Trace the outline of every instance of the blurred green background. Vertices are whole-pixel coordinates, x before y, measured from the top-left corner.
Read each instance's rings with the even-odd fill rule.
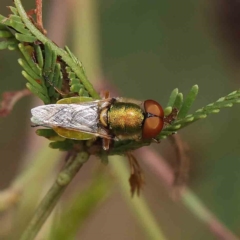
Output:
[[[154,0],[97,0],[97,4],[99,23],[99,33],[98,37],[101,51],[102,73],[101,79],[105,79],[118,89],[122,96],[140,99],[152,98],[160,102],[164,106],[167,102],[170,92],[177,87],[185,95],[194,84],[199,84],[200,91],[192,111],[206,105],[239,88],[238,63],[237,58],[230,50],[233,43],[224,37],[226,26],[222,26],[220,11],[224,1],[202,1],[184,0],[180,1]],[[204,203],[218,218],[222,222],[237,235],[240,236],[240,164],[239,105],[229,109],[225,109],[216,115],[211,115],[206,119],[195,123],[179,132],[184,141],[189,144],[191,161],[190,175],[188,185]],[[210,230],[180,203],[172,200],[164,186],[148,169],[144,168],[146,183],[143,194],[147,199],[159,223],[168,239],[217,239]],[[7,186],[17,173],[24,156],[23,151],[28,145],[26,137],[30,128],[30,96],[17,103],[12,113],[8,117],[0,119],[1,136],[0,141],[0,185],[2,189]],[[92,216],[85,225],[80,235],[84,239],[120,239],[145,239],[140,228],[117,190]],[[17,65],[18,52],[0,51],[0,92],[23,89],[26,81],[20,74],[21,68]],[[172,154],[172,149],[166,139],[161,145],[153,145],[167,160]],[[53,5],[61,1],[43,1],[44,7],[44,21],[47,29],[49,14]],[[6,16],[8,12],[5,6],[13,4],[11,0],[1,0],[0,5],[1,14]],[[22,0],[23,4],[27,9],[34,8],[34,1]],[[75,30],[69,27],[67,45],[71,48],[71,31]],[[85,66],[87,71],[91,71],[91,66]],[[83,64],[85,60],[80,57]],[[59,39],[54,39],[57,44]]]

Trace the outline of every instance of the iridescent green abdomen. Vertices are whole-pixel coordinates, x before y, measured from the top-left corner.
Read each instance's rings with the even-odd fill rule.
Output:
[[[108,112],[108,121],[109,127],[112,133],[113,134],[119,139],[134,139],[136,140],[141,139],[142,135],[142,126],[144,118],[143,110],[137,105],[132,103],[120,102],[116,102],[111,105],[111,106]]]

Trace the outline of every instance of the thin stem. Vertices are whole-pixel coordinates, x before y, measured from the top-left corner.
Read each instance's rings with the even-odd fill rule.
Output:
[[[42,28],[43,28],[42,13],[42,0],[36,0],[36,16],[37,24]]]
[[[209,229],[217,236],[221,239],[228,240],[228,239],[235,240],[240,239],[236,236],[214,216],[214,215],[188,187],[184,187],[181,192],[180,198],[183,204],[200,220],[204,223],[208,225]],[[171,188],[174,181],[174,175],[172,171],[163,158],[158,154],[152,150],[145,148],[138,151],[139,158],[143,159],[146,165],[151,169],[153,173],[155,173],[157,177],[161,178],[167,186],[167,187]],[[151,159],[151,161],[148,160]]]
[[[189,170],[190,162],[189,156],[187,154],[189,147],[181,138],[179,134],[174,134],[176,135],[169,136],[169,140],[170,140],[174,149],[175,149],[176,155],[174,166],[174,181],[173,186],[177,188],[180,187],[180,188],[184,186],[186,183],[188,179]]]
[[[190,189],[186,188],[185,188],[182,193],[181,199],[184,205],[189,209],[202,221],[207,224],[209,228],[215,235],[219,237],[219,239],[228,240],[238,240],[240,239],[236,236],[219,221],[203,203]]]
[[[11,207],[22,199],[22,194],[25,187],[29,188],[29,183],[33,181],[33,179],[37,179],[38,182],[41,182],[42,175],[47,175],[55,166],[57,162],[61,156],[59,152],[54,151],[46,146],[38,142],[38,146],[40,150],[36,151],[36,147],[34,147],[35,151],[34,156],[37,156],[31,163],[28,167],[25,167],[25,170],[21,172],[7,189],[0,191],[0,213],[5,210]],[[29,150],[29,155],[28,153],[25,158],[29,163],[33,158],[33,154],[31,154],[31,150]],[[52,161],[48,161],[49,156],[51,156]]]
[[[100,23],[98,19],[98,9],[99,1],[93,0],[74,0],[72,6],[72,12],[74,35],[72,39],[73,43],[74,54],[78,57],[83,57],[84,61],[84,66],[88,75],[88,76],[93,84],[97,83],[102,76],[102,71],[100,54]]]
[[[96,174],[93,178],[90,184],[86,188],[81,191],[78,191],[74,193],[70,200],[66,202],[62,205],[61,220],[54,224],[51,228],[51,235],[46,239],[50,240],[54,239],[58,240],[75,239],[77,234],[84,226],[84,224],[89,218],[96,210],[98,208],[110,197],[112,192],[113,182],[109,180],[109,176],[105,175],[102,167]]]
[[[45,36],[47,32],[46,30],[45,30],[43,26],[42,15],[42,0],[36,0],[36,19],[37,25],[39,29],[39,31],[40,29]]]
[[[11,111],[16,103],[22,98],[31,94],[31,93],[28,89],[25,89],[21,90],[13,92],[4,92],[2,97],[2,101],[0,103],[0,117],[5,116],[7,116]]]
[[[89,156],[89,154],[85,152],[81,152],[83,153],[79,153],[77,157],[71,162],[66,163],[66,164],[63,170],[59,173],[57,178],[55,182],[46,195],[38,207],[28,227],[24,232],[20,239],[21,240],[31,240],[35,238],[35,237],[50,214],[55,206],[58,200],[63,193],[66,188],[80,169],[84,163],[88,160]]]
[[[146,202],[143,197],[144,196],[131,198],[130,200],[129,188],[129,184],[127,180],[129,176],[127,168],[125,164],[124,165],[124,161],[123,157],[117,156],[111,158],[111,166],[112,164],[115,170],[115,173],[117,176],[122,189],[122,192],[124,196],[126,201],[130,206],[137,218],[136,218],[140,224],[146,235],[146,239],[159,240],[165,240],[166,238],[162,232],[162,231],[160,227],[149,208]]]
[[[26,26],[36,38],[44,44],[48,43],[53,51],[55,51],[57,55],[62,57],[63,61],[65,61],[68,66],[74,71],[79,78],[86,89],[92,97],[97,99],[100,98],[98,93],[95,90],[92,85],[88,80],[83,70],[82,66],[73,61],[72,59],[66,52],[51,41],[35,27],[29,19],[24,9],[20,0],[14,0],[14,2],[18,11],[18,12]]]
[[[212,103],[200,109],[199,109],[192,114],[190,114],[181,119],[177,119],[174,123],[165,128],[161,133],[159,137],[162,136],[166,136],[165,137],[189,125],[198,120],[206,118],[209,114],[218,113],[219,113],[222,108],[232,107],[234,105],[232,104],[240,103],[240,90],[237,90],[233,92],[224,97],[223,97]]]

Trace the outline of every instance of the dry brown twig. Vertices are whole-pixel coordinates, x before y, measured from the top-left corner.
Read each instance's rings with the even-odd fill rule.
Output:
[[[187,186],[181,186],[181,192],[178,191],[179,200],[189,209],[203,222],[207,225],[212,232],[221,239],[228,240],[228,239],[235,240],[240,239],[226,227],[201,201]],[[158,178],[162,180],[168,189],[172,190],[173,183],[175,182],[175,176],[170,167],[167,163],[166,159],[164,159],[156,152],[152,149],[146,148],[138,149],[137,154],[139,158],[143,159],[145,163],[149,168]]]
[[[47,32],[44,28],[43,26],[42,15],[42,0],[36,0],[36,8],[29,11],[27,13],[29,17],[35,26],[45,35],[47,34]],[[37,15],[36,16],[36,21],[34,21],[34,19],[32,17],[33,14]]]
[[[42,13],[42,0],[36,0],[36,20],[38,25],[41,29],[45,31],[44,26],[43,28]]]
[[[3,93],[2,97],[2,101],[0,103],[0,117],[4,117],[8,115],[11,111],[15,104],[22,98],[31,94],[31,93],[28,89],[24,89],[19,91],[7,92]]]
[[[190,164],[190,160],[188,155],[189,147],[187,143],[182,140],[179,134],[176,134],[171,136],[170,135],[169,140],[170,140],[172,145],[174,148],[176,153],[176,157],[174,169],[174,177],[173,186],[179,188],[183,187],[187,181],[188,179],[189,168]]]

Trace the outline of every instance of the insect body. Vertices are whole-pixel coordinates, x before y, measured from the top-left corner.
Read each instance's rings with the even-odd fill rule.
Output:
[[[150,139],[154,139],[162,130],[164,123],[164,113],[161,105],[153,100],[147,100],[143,102],[122,98],[108,98],[100,100],[96,100],[86,97],[73,97],[59,100],[56,104],[45,105],[36,107],[31,110],[32,116],[31,120],[34,125],[48,127],[54,129],[60,136],[71,139],[82,140],[86,140],[91,139],[97,136],[103,138],[105,142],[103,146],[106,150],[108,149],[110,140],[124,140],[129,139],[133,140]]]

